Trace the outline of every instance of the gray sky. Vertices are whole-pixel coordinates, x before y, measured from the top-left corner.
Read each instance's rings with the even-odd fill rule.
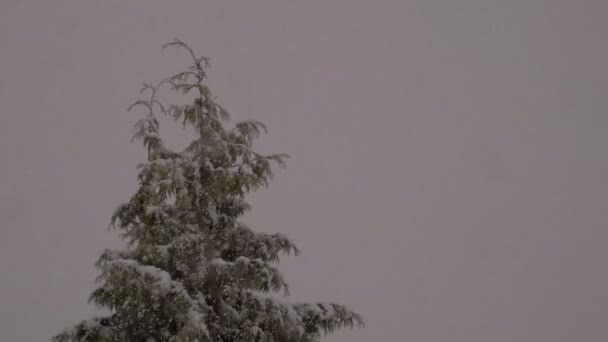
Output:
[[[94,313],[86,301],[96,273],[92,265],[103,248],[118,246],[116,237],[105,230],[112,210],[136,189],[135,165],[146,157],[142,147],[128,142],[136,115],[123,111],[137,96],[141,83],[157,80],[180,69],[188,60],[180,51],[160,51],[160,45],[178,36],[213,60],[212,83],[216,95],[237,119],[254,118],[266,122],[271,131],[258,145],[265,151],[288,152],[293,156],[286,172],[281,172],[271,187],[252,196],[254,211],[246,219],[257,230],[285,232],[298,243],[304,254],[282,264],[296,300],[342,301],[365,315],[367,328],[326,338],[331,342],[404,341],[421,342],[541,342],[604,341],[608,335],[608,219],[607,145],[608,43],[608,2],[600,0],[324,1],[44,1],[4,0],[0,5],[0,161],[0,341],[45,341],[60,329]],[[186,140],[178,127],[164,130],[175,145]]]

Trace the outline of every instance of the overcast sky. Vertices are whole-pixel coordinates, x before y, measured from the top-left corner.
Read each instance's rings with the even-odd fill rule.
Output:
[[[15,342],[46,341],[61,329],[95,313],[86,301],[96,275],[93,265],[103,248],[120,246],[114,234],[106,230],[112,210],[137,189],[135,165],[145,159],[145,150],[129,141],[137,114],[124,111],[137,98],[141,83],[154,81],[180,70],[189,60],[181,51],[160,51],[160,45],[178,36],[212,59],[211,83],[217,97],[238,119],[255,118],[268,124],[271,133],[258,144],[262,150],[291,153],[288,169],[279,173],[273,185],[250,198],[255,209],[246,219],[257,230],[285,233],[296,241],[304,254],[282,264],[295,300],[337,301],[351,306],[367,319],[366,329],[329,336],[327,342],[411,341],[416,342],[548,342],[605,341],[608,336],[608,149],[608,43],[608,2],[601,0],[563,0],[225,1],[46,1],[2,0],[0,12],[0,340]],[[187,139],[177,126],[164,126],[167,139],[177,146]]]

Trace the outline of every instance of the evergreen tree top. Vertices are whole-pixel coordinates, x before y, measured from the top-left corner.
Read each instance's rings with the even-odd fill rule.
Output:
[[[255,121],[241,121],[228,128],[230,114],[216,102],[206,82],[209,58],[197,56],[191,48],[179,39],[162,46],[181,48],[189,53],[193,63],[186,70],[165,79],[155,85],[144,85],[142,93],[148,93],[148,98],[134,103],[129,110],[139,107],[146,109],[146,116],[135,123],[133,139],[142,141],[148,152],[147,161],[138,166],[139,189],[112,214],[111,227],[118,230],[128,246],[123,250],[105,250],[96,265],[100,272],[97,280],[99,285],[90,296],[90,301],[109,311],[108,315],[84,321],[54,337],[55,342],[97,341],[218,342],[251,342],[318,341],[321,335],[342,327],[362,326],[363,322],[360,316],[341,305],[330,303],[289,303],[269,294],[279,291],[288,296],[289,289],[278,267],[281,254],[299,253],[294,243],[283,234],[266,234],[253,231],[239,219],[250,208],[245,199],[246,194],[268,184],[273,175],[272,164],[284,167],[287,154],[262,155],[253,150],[253,141],[267,130],[262,123]],[[167,116],[194,130],[195,138],[184,150],[177,152],[166,147],[160,135],[158,115]],[[183,95],[194,94],[194,100],[187,104],[166,106],[157,99],[156,93],[165,86]]]

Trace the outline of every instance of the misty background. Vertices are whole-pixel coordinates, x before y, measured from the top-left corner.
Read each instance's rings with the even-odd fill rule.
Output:
[[[106,231],[112,211],[136,190],[136,164],[146,159],[142,146],[130,143],[132,125],[143,113],[124,111],[139,95],[139,87],[181,70],[190,61],[182,51],[160,51],[160,46],[178,36],[201,54],[212,57],[211,88],[236,119],[256,119],[266,123],[271,132],[258,143],[260,150],[291,153],[287,171],[280,171],[271,186],[250,197],[254,209],[245,219],[255,230],[286,233],[304,253],[281,263],[295,300],[343,302],[362,314],[368,324],[363,330],[344,331],[324,339],[329,342],[407,341],[418,342],[547,342],[604,341],[608,336],[608,195],[607,114],[608,76],[608,2],[600,0],[567,0],[221,1],[30,1],[2,0],[0,12],[0,341],[47,341],[61,329],[95,313],[87,301],[96,273],[93,265],[103,248],[121,246],[114,232]],[[188,138],[178,125],[160,125],[168,140],[178,145]]]

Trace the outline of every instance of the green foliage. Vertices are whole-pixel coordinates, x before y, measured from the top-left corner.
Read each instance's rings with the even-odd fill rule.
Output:
[[[111,227],[118,230],[129,246],[123,251],[105,250],[96,265],[99,270],[98,287],[90,296],[91,302],[112,312],[106,317],[98,317],[78,324],[54,337],[54,342],[99,341],[156,341],[185,342],[221,341],[225,342],[248,341],[254,342],[317,341],[321,335],[342,327],[362,326],[362,319],[359,315],[338,304],[296,304],[284,302],[266,294],[277,292],[289,293],[288,287],[277,266],[281,255],[298,254],[298,249],[288,238],[280,234],[265,234],[254,232],[238,219],[250,208],[245,199],[246,194],[268,184],[273,175],[272,164],[283,167],[288,156],[284,154],[261,155],[253,150],[253,142],[267,129],[262,123],[254,121],[239,122],[227,129],[230,114],[216,102],[206,82],[210,59],[197,56],[189,46],[178,40],[162,46],[186,49],[194,62],[187,70],[165,79],[156,85],[145,85],[141,90],[149,95],[149,99],[136,101],[128,110],[141,106],[148,114],[134,125],[134,139],[141,141],[148,152],[147,161],[138,166],[139,188],[127,203],[120,206],[112,216]],[[184,127],[194,129],[197,137],[182,151],[176,152],[166,147],[160,135],[157,113],[183,123]],[[164,106],[156,97],[157,91],[165,86],[184,95],[195,92],[195,99],[189,104]]]

